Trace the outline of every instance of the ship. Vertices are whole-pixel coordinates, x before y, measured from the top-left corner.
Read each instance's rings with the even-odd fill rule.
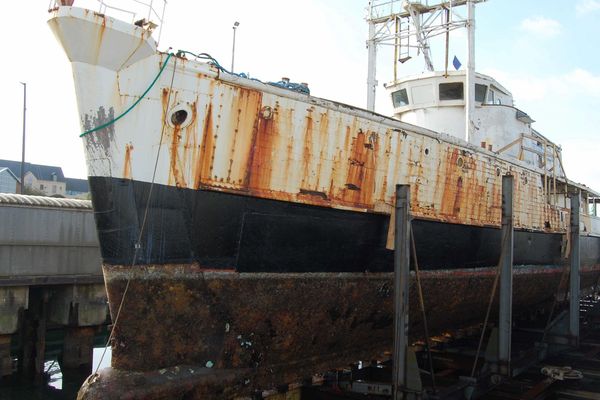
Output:
[[[566,178],[560,147],[533,128],[531,116],[515,107],[511,93],[493,78],[473,71],[430,71],[417,76],[397,78],[387,86],[395,110],[392,117],[310,95],[307,85],[285,81],[265,82],[228,71],[207,54],[184,51],[159,51],[151,32],[157,27],[147,19],[128,22],[111,17],[107,13],[77,8],[67,1],[52,8],[49,24],[72,64],[89,181],[113,325],[112,368],[119,371],[148,372],[190,364],[218,371],[246,371],[242,386],[264,389],[358,360],[369,360],[391,348],[393,328],[393,210],[396,184],[409,184],[411,223],[431,332],[482,322],[500,256],[502,176],[514,176],[514,310],[530,310],[553,299],[569,256],[570,192],[581,195],[581,288],[594,287],[600,275],[600,219],[595,212],[600,193]],[[420,313],[410,314],[411,332],[420,332]],[[411,303],[416,304],[414,281],[411,285]]]

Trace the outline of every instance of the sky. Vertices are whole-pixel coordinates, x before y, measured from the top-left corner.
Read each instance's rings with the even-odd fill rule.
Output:
[[[534,128],[563,147],[563,164],[568,177],[600,191],[600,109],[600,0],[489,0],[476,6],[476,70],[493,77],[512,92],[517,107],[525,111],[536,121]],[[209,53],[228,69],[231,64],[233,22],[239,21],[236,38],[235,70],[265,81],[275,81],[285,76],[296,82],[307,82],[313,95],[361,107],[366,105],[367,49],[366,0],[222,0],[213,2],[182,0],[168,0],[159,47]],[[84,178],[86,174],[77,108],[70,64],[46,23],[48,17],[48,0],[7,2],[3,8],[4,19],[0,29],[4,49],[3,64],[0,82],[4,95],[1,99],[3,126],[0,132],[0,158],[21,160],[23,82],[27,82],[26,158],[28,162],[61,166],[67,177]],[[376,111],[391,116],[391,103],[382,83],[392,81],[392,54],[389,48],[380,48],[378,52],[377,75],[378,83]],[[466,65],[464,43],[465,31],[453,32],[450,49],[450,60],[455,55]],[[416,57],[399,68],[399,75],[415,73],[425,68],[422,59]],[[443,69],[443,52],[437,52],[433,42],[433,61],[436,69]],[[92,0],[75,0],[75,6],[97,9],[98,3]],[[128,0],[113,0],[112,4],[125,8]]]

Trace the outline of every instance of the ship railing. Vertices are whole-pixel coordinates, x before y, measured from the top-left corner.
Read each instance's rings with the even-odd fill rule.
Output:
[[[523,161],[527,159],[527,153],[532,155],[538,159],[537,167],[543,169],[543,190],[549,204],[559,205],[558,195],[562,193],[566,196],[566,190],[564,191],[560,188],[561,184],[558,180],[560,179],[564,182],[567,182],[567,178],[562,161],[561,148],[557,145],[533,129],[531,134],[523,133],[516,139],[496,151],[497,154],[503,153],[518,145],[518,154],[516,158]],[[565,199],[561,199],[564,205]]]
[[[159,30],[156,42],[160,42],[167,0],[114,0],[110,1],[106,0],[51,0],[49,9],[54,9],[60,6],[74,6],[95,10],[100,14],[105,15],[141,26],[145,27],[151,30],[158,26]]]
[[[582,198],[580,212],[580,226],[582,234],[596,236],[600,236],[600,197],[597,197],[583,190],[581,194]]]
[[[410,16],[409,8],[420,14],[425,14],[434,12],[443,9],[448,9],[451,14],[454,7],[462,6],[466,4],[468,0],[452,0],[450,1],[444,0],[370,0],[366,10],[367,12],[366,20],[375,23],[382,23],[397,18],[401,18]],[[471,0],[476,4],[487,0]]]

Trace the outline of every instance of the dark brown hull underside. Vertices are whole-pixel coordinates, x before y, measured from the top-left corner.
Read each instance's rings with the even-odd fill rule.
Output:
[[[284,382],[289,382],[363,359],[377,358],[384,351],[391,349],[393,333],[393,275],[389,273],[243,273],[205,270],[194,264],[122,266],[103,265],[113,321],[128,279],[129,287],[115,331],[112,346],[112,367],[123,370],[146,371],[186,364],[225,370],[250,369],[252,378],[248,384],[253,387],[266,387]],[[482,322],[496,272],[495,268],[423,271],[421,278],[429,327],[432,334]],[[563,269],[555,266],[515,267],[513,308],[515,314],[532,310],[550,301],[557,292]],[[417,302],[415,281],[412,275],[410,294],[410,335],[416,338],[422,335],[421,318]],[[600,275],[600,265],[583,268],[581,276],[582,289],[594,285]]]

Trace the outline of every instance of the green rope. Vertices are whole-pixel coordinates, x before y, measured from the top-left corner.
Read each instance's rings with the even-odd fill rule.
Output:
[[[79,135],[81,137],[102,129],[114,123],[123,117],[128,113],[144,98],[154,85],[158,79],[161,75],[173,54],[169,53],[168,52],[168,56],[157,75],[154,79],[150,85],[142,95],[125,111],[117,117],[112,120],[84,132]]]

